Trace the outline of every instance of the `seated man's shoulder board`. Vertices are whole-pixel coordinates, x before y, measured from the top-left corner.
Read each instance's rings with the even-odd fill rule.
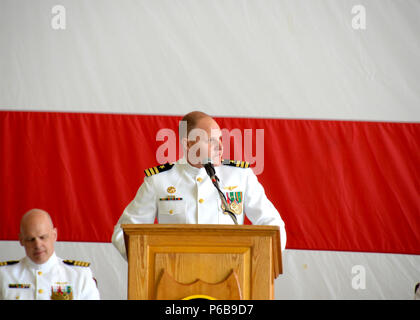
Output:
[[[249,162],[236,160],[230,160],[226,159],[221,163],[224,165],[236,167],[243,168],[249,168]]]
[[[19,263],[19,260],[9,260],[11,261],[6,261],[0,262],[0,267],[2,266],[13,265]]]
[[[167,164],[158,165],[154,167],[149,168],[145,170],[144,171],[146,176],[149,177],[156,174],[172,169],[174,165],[174,163],[165,163]]]
[[[74,266],[85,267],[89,267],[90,265],[90,263],[88,262],[79,261],[75,260],[63,260],[63,263],[67,265]]]

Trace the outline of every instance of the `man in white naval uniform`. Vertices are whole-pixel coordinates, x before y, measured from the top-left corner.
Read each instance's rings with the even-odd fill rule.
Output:
[[[57,229],[53,227],[52,221],[48,213],[39,209],[32,209],[25,214],[21,221],[21,231],[19,235],[20,244],[25,248],[26,256],[19,261],[14,261],[0,262],[0,299],[48,300],[52,299],[63,300],[85,300],[90,299],[95,300],[99,299],[99,292],[88,263],[71,260],[63,260],[56,256],[54,249],[54,245],[57,238]]]
[[[245,214],[254,225],[276,225],[280,227],[282,251],[286,244],[286,235],[284,223],[276,209],[266,196],[263,188],[247,162],[239,161],[222,161],[222,154],[221,131],[216,121],[206,114],[196,111],[186,115],[183,119],[187,124],[187,137],[181,135],[181,142],[184,148],[185,157],[172,164],[161,165],[145,170],[146,176],[135,197],[125,209],[114,229],[112,242],[125,259],[126,255],[121,224],[153,224],[156,217],[160,224],[233,224],[230,216],[223,212],[221,198],[202,164],[201,158],[210,158],[214,164],[220,187],[237,219],[239,224],[243,224]],[[196,134],[191,135],[195,130]]]

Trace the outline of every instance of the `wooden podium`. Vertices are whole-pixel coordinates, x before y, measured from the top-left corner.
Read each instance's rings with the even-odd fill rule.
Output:
[[[199,298],[224,300],[261,299],[274,299],[274,280],[282,271],[281,253],[279,228],[275,226],[225,225],[195,225],[173,224],[169,225],[155,224],[128,224],[123,226],[128,260],[128,300],[141,300],[174,300]]]

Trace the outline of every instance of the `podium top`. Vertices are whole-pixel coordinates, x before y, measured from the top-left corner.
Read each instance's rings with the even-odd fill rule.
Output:
[[[274,278],[275,278],[282,273],[281,250],[280,241],[280,229],[278,226],[258,225],[227,225],[205,224],[123,224],[122,226],[125,236],[146,235],[172,235],[189,234],[192,236],[206,235],[225,236],[256,237],[270,237],[272,240],[272,253]]]
[[[179,232],[184,230],[190,232],[218,232],[216,233],[225,232],[238,232],[242,233],[251,232],[255,235],[265,235],[265,236],[279,232],[280,228],[278,226],[258,225],[228,225],[206,224],[124,224],[120,227],[128,234],[134,232],[148,233],[153,232],[153,233],[161,231],[166,233],[167,232]]]

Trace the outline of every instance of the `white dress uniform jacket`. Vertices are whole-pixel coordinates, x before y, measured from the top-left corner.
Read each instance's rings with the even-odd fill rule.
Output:
[[[15,299],[34,300],[66,299],[83,300],[97,300],[100,298],[98,290],[90,268],[85,265],[89,264],[76,261],[64,260],[60,259],[54,253],[46,263],[40,265],[36,264],[27,257],[17,261],[3,263],[0,267],[0,300],[6,300]]]
[[[120,252],[125,259],[126,257],[123,235],[121,224],[153,224],[157,216],[159,224],[234,224],[229,215],[225,214],[221,208],[221,201],[218,193],[207,174],[204,168],[196,168],[187,163],[184,158],[173,164],[166,164],[145,170],[146,176],[133,201],[127,206],[114,229],[112,240],[113,244]],[[216,174],[220,181],[219,185],[230,203],[235,207],[238,224],[243,224],[245,215],[255,225],[276,225],[280,227],[282,251],[286,244],[286,235],[284,223],[279,213],[266,196],[263,187],[258,181],[256,176],[246,162],[229,160],[223,162],[223,165],[215,167]]]

